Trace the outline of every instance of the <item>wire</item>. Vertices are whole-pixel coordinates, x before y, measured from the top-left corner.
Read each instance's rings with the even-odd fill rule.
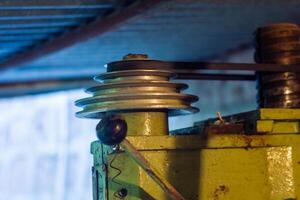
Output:
[[[120,170],[120,169],[112,165],[116,158],[118,154],[116,153],[115,153],[109,165],[111,168],[117,171],[117,174],[115,175],[114,176],[111,180],[113,180],[111,181],[119,185],[123,185],[122,184],[114,180],[123,172]]]
[[[113,163],[116,159],[118,155],[117,151],[119,150],[119,145],[117,145],[113,147],[113,149],[115,152],[113,157],[109,164],[110,168],[111,168],[117,171],[117,173],[112,177],[111,181],[116,184],[120,186],[124,186],[122,184],[115,180],[115,179],[121,175],[122,171],[120,169],[113,165]],[[114,193],[114,197],[121,199],[123,199],[123,197],[119,195],[119,190],[116,190]]]

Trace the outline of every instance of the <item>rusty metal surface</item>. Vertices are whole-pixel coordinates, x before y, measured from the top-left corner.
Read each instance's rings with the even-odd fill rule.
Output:
[[[244,124],[218,124],[220,125],[213,124],[215,125],[210,125],[206,126],[204,132],[206,135],[211,134],[244,134],[245,132]]]
[[[199,134],[204,136],[218,134],[232,134],[230,133],[239,134],[246,134],[248,135],[253,134],[257,134],[257,122],[260,118],[261,110],[255,110],[251,111],[243,112],[241,113],[228,115],[221,117],[222,122],[219,118],[212,118],[206,119],[202,121],[196,121],[192,127],[185,128],[172,131],[171,132],[172,135],[195,135]]]

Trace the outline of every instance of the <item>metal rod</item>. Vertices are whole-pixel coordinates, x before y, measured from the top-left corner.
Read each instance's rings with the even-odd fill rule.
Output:
[[[259,63],[261,64],[251,63],[225,63],[203,62],[173,62],[154,60],[129,60],[127,61],[120,61],[109,63],[107,68],[109,72],[114,71],[126,70],[137,69],[153,69],[170,70],[176,72],[188,72],[192,70],[194,71],[199,70],[228,70],[247,71],[251,71],[274,72],[300,72],[300,65],[296,65],[274,64],[265,64]]]
[[[300,72],[300,65],[294,65],[274,64],[267,64],[247,63],[219,63],[199,62],[171,62],[170,66],[171,65],[174,65],[175,70],[176,69],[183,69],[188,70],[186,69],[191,69],[200,70],[198,69],[207,70],[231,70],[252,71],[263,71],[268,72],[266,71],[275,72],[287,72],[285,71],[294,72]]]
[[[143,168],[148,175],[154,180],[169,197],[175,200],[186,200],[167,180],[154,168],[153,167],[135,147],[125,138],[120,144],[120,145],[125,151],[139,166]]]
[[[175,79],[188,80],[221,80],[240,81],[254,81],[256,80],[256,76],[255,75],[247,74],[216,74],[198,73],[181,73],[179,72]]]
[[[29,95],[36,94],[40,94],[59,91],[75,89],[83,88],[87,88],[98,84],[92,80],[92,76],[90,77],[75,78],[61,79],[53,79],[30,81],[21,81],[5,83],[0,83],[0,98],[9,97]],[[234,81],[256,81],[255,75],[235,74],[217,74],[195,73],[194,72],[188,73],[180,73],[180,71],[174,79],[185,80],[208,80],[215,81],[219,80]]]
[[[61,36],[44,43],[23,53],[18,54],[10,57],[0,64],[0,69],[3,69],[16,66],[30,61],[34,59],[38,58],[73,45],[87,40],[103,34],[111,30],[116,28],[126,21],[150,9],[157,5],[167,1],[157,0],[143,0],[133,5],[120,10],[116,13],[113,13],[103,18],[99,18],[92,22],[88,24],[73,31],[71,31]]]
[[[0,98],[4,98],[11,97],[21,96],[37,94],[42,94],[52,92],[56,92],[58,91],[76,89],[89,87],[97,84],[90,77],[88,78],[78,78],[59,80],[46,80],[32,81],[28,81],[8,83],[0,83]]]

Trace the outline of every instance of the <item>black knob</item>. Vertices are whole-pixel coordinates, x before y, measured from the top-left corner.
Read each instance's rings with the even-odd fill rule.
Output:
[[[102,118],[100,122],[97,125],[96,130],[97,136],[101,142],[107,145],[114,145],[118,144],[126,137],[127,129],[127,122],[119,117],[111,116],[110,117],[106,117]]]

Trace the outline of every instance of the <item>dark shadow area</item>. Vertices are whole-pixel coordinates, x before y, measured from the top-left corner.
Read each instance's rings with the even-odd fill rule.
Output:
[[[186,149],[177,149],[171,150],[168,154],[168,159],[170,163],[169,168],[168,178],[175,188],[188,200],[196,200],[200,199],[201,187],[200,188],[201,166],[201,149],[188,149],[188,145]],[[176,147],[185,145],[187,143],[180,138],[189,136],[187,135],[184,134],[176,136]],[[203,141],[199,141],[199,143],[204,143],[205,138],[203,136]]]

